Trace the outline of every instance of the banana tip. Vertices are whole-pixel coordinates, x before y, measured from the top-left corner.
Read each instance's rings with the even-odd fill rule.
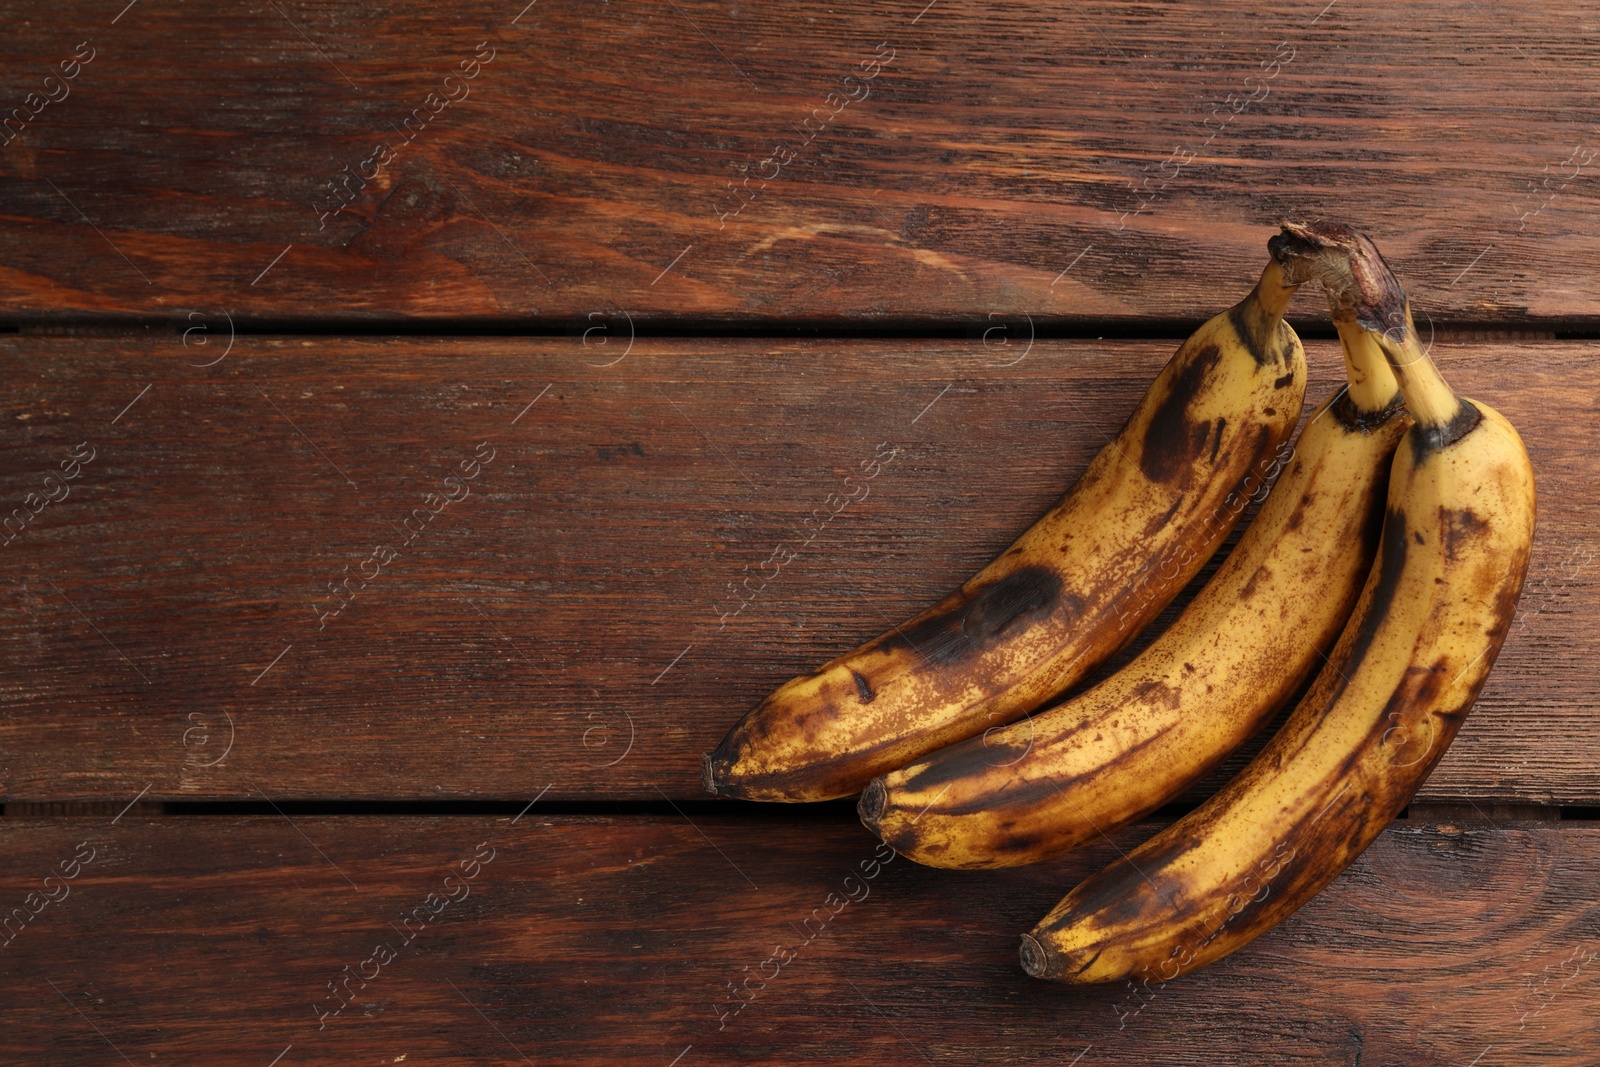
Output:
[[[876,825],[887,807],[887,790],[882,778],[874,778],[863,791],[858,801],[857,808],[859,818],[868,828],[876,830]]]
[[[1030,934],[1022,934],[1019,951],[1020,963],[1025,972],[1033,977],[1045,979],[1050,977],[1050,958],[1043,945]]]
[[[713,754],[705,753],[702,758],[702,784],[705,791],[716,796],[719,791],[714,767]]]

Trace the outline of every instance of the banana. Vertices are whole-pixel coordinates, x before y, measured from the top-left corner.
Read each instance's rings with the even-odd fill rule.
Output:
[[[1263,472],[1298,420],[1306,381],[1301,342],[1281,316],[1296,287],[1276,263],[1269,263],[1249,297],[1199,327],[1167,364],[1117,437],[1104,447],[1065,496],[997,559],[936,606],[849,653],[781,686],[742,718],[704,762],[704,782],[709,792],[752,800],[819,801],[857,793],[874,777],[992,726],[1002,725],[1058,695],[1131,639],[1199,571],[1240,514],[1227,501],[1259,491]]]
[[[898,853],[930,866],[970,869],[1028,864],[1074,848],[1136,820],[1176,797],[1268,722],[1322,663],[1354,607],[1378,546],[1390,460],[1410,421],[1383,352],[1351,315],[1336,317],[1350,379],[1311,416],[1282,475],[1227,560],[1169,629],[1120,672],[1056,708],[944,749],[870,782],[858,804],[862,821]]]
[[[1305,903],[1364,850],[1404,807],[1442,755],[1478,694],[1508,631],[1525,574],[1533,535],[1535,496],[1532,468],[1516,430],[1487,404],[1456,397],[1418,344],[1406,297],[1371,242],[1340,225],[1289,225],[1269,246],[1295,279],[1316,276],[1385,351],[1415,422],[1395,452],[1377,560],[1328,662],[1277,735],[1243,772],[1207,802],[1073,890],[1022,940],[1021,965],[1033,976],[1077,984],[1138,979],[1163,982],[1216,960],[1270,929]]]

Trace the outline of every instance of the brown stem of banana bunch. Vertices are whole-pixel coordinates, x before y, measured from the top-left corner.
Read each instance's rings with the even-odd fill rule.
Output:
[[[1246,324],[1254,336],[1270,338],[1275,335],[1278,323],[1283,317],[1289,303],[1302,282],[1292,280],[1288,272],[1277,262],[1270,261],[1264,269],[1252,294],[1253,299],[1243,302]]]
[[[1376,335],[1362,329],[1354,314],[1335,308],[1332,317],[1339,335],[1346,368],[1349,400],[1360,411],[1366,413],[1384,412],[1400,400],[1400,386]]]
[[[1464,404],[1445,381],[1430,357],[1418,341],[1407,300],[1404,307],[1403,326],[1398,330],[1388,327],[1376,338],[1399,382],[1408,407],[1419,425],[1432,430],[1445,430],[1464,413]]]
[[[1335,322],[1344,337],[1350,319],[1381,348],[1398,381],[1412,415],[1424,429],[1447,433],[1454,423],[1475,413],[1450,388],[1418,341],[1407,295],[1371,240],[1342,224],[1321,221],[1303,224],[1284,221],[1281,233],[1269,241],[1269,252],[1291,280],[1302,282],[1315,277],[1326,291]]]

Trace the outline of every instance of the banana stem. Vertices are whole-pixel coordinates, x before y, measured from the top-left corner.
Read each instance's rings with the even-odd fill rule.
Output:
[[[1418,424],[1429,429],[1445,429],[1462,413],[1462,402],[1445,381],[1431,358],[1418,342],[1407,301],[1404,310],[1403,328],[1397,331],[1391,326],[1378,335],[1362,324],[1364,330],[1381,347],[1405,397],[1407,407]]]
[[[1229,311],[1234,327],[1255,352],[1272,353],[1279,351],[1284,312],[1299,286],[1278,263],[1269,261],[1252,291]]]
[[[1373,413],[1387,410],[1401,393],[1400,386],[1384,352],[1373,334],[1362,329],[1355,316],[1333,308],[1333,321],[1340,337],[1347,374],[1349,400],[1359,411]]]
[[[1425,429],[1444,430],[1462,413],[1462,402],[1450,388],[1417,340],[1406,294],[1370,239],[1342,224],[1323,222],[1303,224],[1282,222],[1282,233],[1269,240],[1269,252],[1291,281],[1302,282],[1315,277],[1324,288],[1343,340],[1347,332],[1340,320],[1353,320],[1356,329],[1382,351],[1414,418]]]
[[[1278,262],[1270,261],[1263,270],[1257,284],[1248,298],[1260,311],[1263,318],[1270,321],[1281,319],[1301,282],[1291,280],[1287,271]]]

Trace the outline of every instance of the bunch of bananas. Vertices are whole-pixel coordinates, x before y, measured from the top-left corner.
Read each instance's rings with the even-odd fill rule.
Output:
[[[1198,808],[1070,891],[1022,940],[1021,963],[1031,976],[1072,983],[1171,979],[1228,954],[1288,917],[1356,858],[1406,805],[1442,755],[1483,685],[1509,628],[1528,564],[1536,508],[1532,469],[1517,431],[1488,405],[1456,396],[1418,342],[1405,293],[1370,240],[1343,225],[1284,223],[1254,291],[1185,340],[1125,425],[1057,505],[958,591],[905,624],[779,688],[742,718],[704,763],[706,789],[723,796],[793,802],[860,794],[860,819],[899,853],[929,866],[980,870],[1030,863],[1072,849],[1141,818],[1182,793],[1266,724],[1316,674],[1276,735],[1244,771]],[[1349,379],[1318,407],[1290,449],[1306,386],[1303,346],[1282,316],[1295,290],[1313,279],[1325,290]],[[1198,573],[1246,508],[1266,492],[1257,515],[1212,578],[1166,631],[1120,671],[1040,712],[1135,636]]]

